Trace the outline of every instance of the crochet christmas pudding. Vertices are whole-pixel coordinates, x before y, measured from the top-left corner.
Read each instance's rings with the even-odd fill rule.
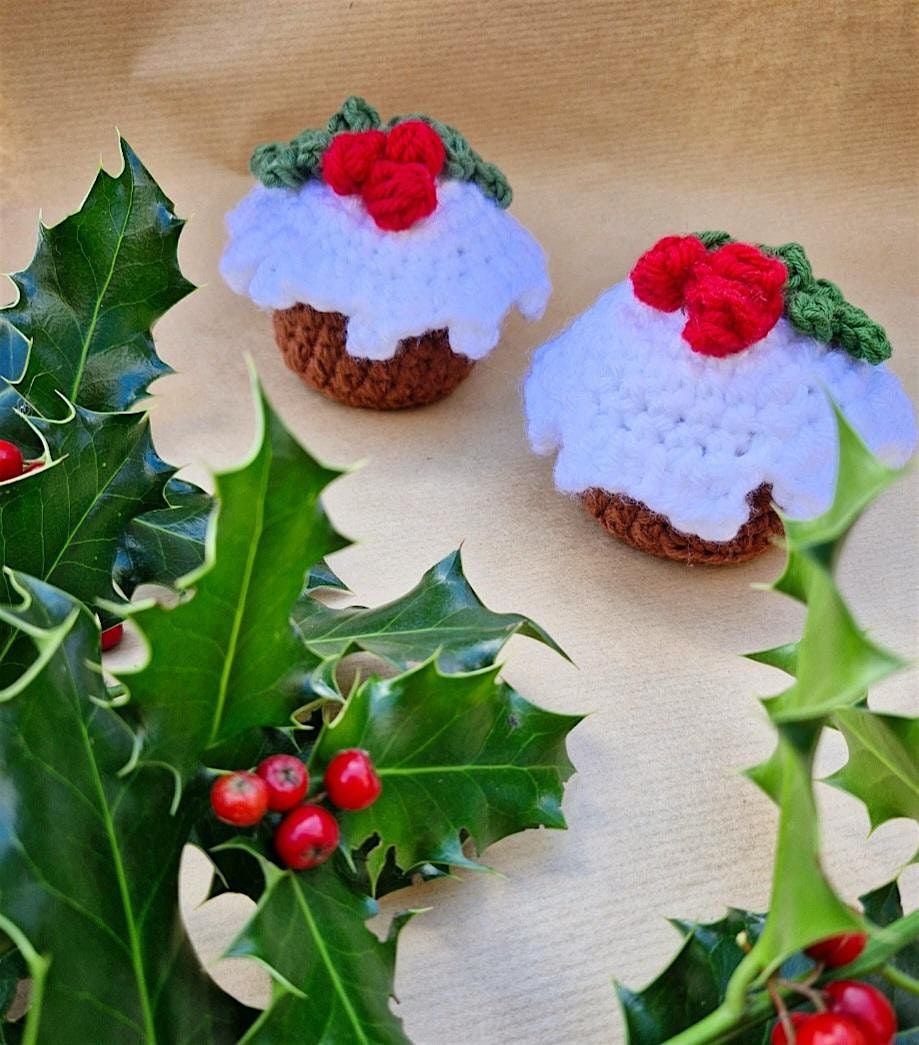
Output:
[[[287,363],[306,383],[333,398],[356,406],[386,409],[422,405],[447,395],[497,343],[503,318],[514,305],[527,319],[541,316],[551,290],[543,251],[533,237],[507,212],[512,191],[501,171],[481,158],[455,129],[426,116],[393,117],[384,127],[377,112],[360,98],[349,98],[322,130],[306,130],[290,142],[257,147],[250,168],[260,181],[227,217],[229,240],[219,268],[229,287],[273,312],[276,338]]]
[[[651,554],[688,562],[727,563],[747,561],[765,551],[782,526],[774,505],[791,518],[812,518],[829,508],[835,484],[838,447],[830,396],[872,451],[892,466],[905,463],[916,445],[916,424],[912,407],[896,376],[883,364],[891,349],[884,331],[828,281],[815,278],[802,248],[794,243],[772,248],[735,242],[723,232],[664,238],[638,260],[628,279],[608,290],[564,331],[537,351],[524,387],[529,440],[536,453],[558,452],[554,473],[558,490],[579,496],[586,509],[612,534]]]

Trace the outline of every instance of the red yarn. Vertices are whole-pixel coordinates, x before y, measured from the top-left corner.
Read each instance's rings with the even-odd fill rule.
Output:
[[[670,236],[662,239],[639,259],[630,275],[636,299],[668,313],[683,306],[688,314],[683,336],[693,350],[702,354],[722,357],[742,350],[765,337],[782,315],[787,271],[783,263],[749,244],[731,243],[709,253],[697,237]]]
[[[694,267],[708,254],[701,240],[693,236],[668,236],[657,242],[652,248],[639,258],[630,275],[635,295],[642,302],[660,310],[670,312],[677,310],[684,304],[686,285],[692,274]]]
[[[766,336],[782,315],[784,304],[783,290],[787,280],[787,269],[780,260],[766,255],[756,247],[741,243],[731,243],[713,252],[696,266],[686,287],[685,300],[688,317],[683,336],[694,351],[707,355],[724,356],[743,350]]]
[[[335,136],[321,158],[321,171],[323,179],[339,195],[348,195],[359,192],[367,179],[375,162],[382,157],[386,144],[386,135],[381,131],[373,129],[359,132],[344,132]]]
[[[437,205],[437,199],[435,182],[427,167],[420,163],[401,163],[384,159],[375,163],[362,191],[365,206],[379,227],[391,231],[401,231],[409,228],[416,222],[432,213]]]
[[[442,140],[435,130],[423,121],[408,121],[397,125],[388,132],[384,154],[386,159],[402,163],[419,163],[424,165],[433,177],[439,175],[444,166],[446,155]]]

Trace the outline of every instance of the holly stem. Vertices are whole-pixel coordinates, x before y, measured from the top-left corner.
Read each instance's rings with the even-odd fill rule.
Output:
[[[901,970],[892,965],[887,964],[881,968],[880,972],[892,985],[898,988],[919,997],[919,981]]]
[[[794,1025],[790,1017],[787,1006],[779,990],[777,978],[773,976],[765,984],[785,1033],[786,1042],[790,1045],[796,1045],[796,1034]]]
[[[817,1012],[822,1012],[826,1011],[826,1006],[823,999],[822,993],[818,990],[812,987],[813,980],[792,981],[780,979],[777,982],[782,988],[790,992],[804,996],[813,1004]]]

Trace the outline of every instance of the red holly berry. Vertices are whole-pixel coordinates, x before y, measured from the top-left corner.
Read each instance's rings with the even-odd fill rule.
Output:
[[[435,182],[427,167],[420,163],[400,163],[383,159],[375,163],[362,189],[362,195],[366,208],[380,228],[390,231],[403,231],[433,212],[438,204]]]
[[[839,935],[825,939],[807,948],[805,953],[815,961],[820,962],[831,968],[843,967],[856,959],[864,949],[868,938],[866,933],[850,933]]]
[[[323,180],[339,195],[348,195],[359,192],[367,179],[375,162],[383,156],[386,140],[385,134],[377,129],[358,132],[346,132],[336,135],[322,156],[321,169]]]
[[[446,157],[445,149],[441,137],[433,128],[423,121],[416,120],[401,123],[392,128],[386,137],[385,159],[401,163],[419,163],[425,166],[433,178],[439,175],[444,165]]]
[[[257,768],[257,775],[266,782],[268,793],[268,808],[273,811],[288,811],[301,802],[307,791],[309,782],[308,770],[300,759],[288,754],[275,754],[264,759]]]
[[[796,1045],[873,1045],[855,1021],[833,1012],[824,1012],[807,1016],[796,1028]]]
[[[0,440],[0,481],[5,481],[21,475],[23,471],[23,457],[21,452],[15,444],[4,440]]]
[[[669,312],[675,311],[684,304],[685,289],[694,269],[708,254],[703,243],[696,236],[669,236],[663,238],[638,259],[630,275],[635,297],[640,301],[654,308]]]
[[[318,805],[307,804],[300,806],[288,813],[275,832],[274,841],[278,855],[284,865],[295,870],[302,870],[318,866],[327,860],[334,852],[339,842],[340,832],[336,819],[329,811]]]
[[[102,652],[110,651],[119,645],[123,639],[124,631],[123,623],[120,622],[101,631],[100,643]]]
[[[872,1045],[887,1045],[894,1035],[897,1029],[895,1013],[889,1001],[877,988],[862,982],[847,980],[838,980],[827,985],[825,992],[827,1006],[832,1013],[844,1016],[858,1023]]]
[[[355,811],[367,808],[379,797],[383,786],[368,753],[359,749],[346,749],[334,756],[327,767],[324,777],[325,788],[332,803],[341,809]]]
[[[239,827],[253,826],[261,820],[268,808],[268,787],[262,778],[251,772],[233,772],[217,778],[212,787],[210,798],[213,811],[221,821]]]
[[[790,1040],[786,1034],[784,1025],[782,1021],[778,1020],[772,1030],[771,1035],[771,1039],[772,1045],[788,1045]],[[810,1013],[795,1012],[788,1015],[795,1030],[796,1037],[798,1031],[802,1024],[813,1015]]]

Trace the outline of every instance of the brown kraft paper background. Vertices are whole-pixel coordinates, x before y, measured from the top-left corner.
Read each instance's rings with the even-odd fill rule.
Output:
[[[569,744],[579,771],[565,795],[569,832],[532,832],[495,845],[485,859],[501,875],[467,874],[384,902],[382,921],[405,906],[432,906],[402,934],[396,987],[407,1032],[419,1044],[621,1042],[611,980],[641,986],[669,960],[679,940],[664,918],[713,919],[729,904],[761,910],[767,905],[776,811],[737,771],[767,755],[772,736],[756,697],[781,688],[781,677],[738,656],[797,637],[801,617],[794,603],[749,587],[777,576],[780,553],[731,570],[690,569],[641,555],[609,538],[575,503],[553,492],[550,461],[528,454],[518,390],[532,349],[627,273],[637,256],[663,234],[717,227],[754,242],[804,242],[815,266],[887,327],[896,348],[892,366],[917,396],[916,11],[910,2],[753,3],[722,0],[661,4],[548,0],[432,3],[416,0],[281,3],[201,0],[143,3],[39,0],[3,6],[0,267],[20,270],[32,256],[38,212],[51,224],[79,205],[102,159],[117,170],[116,125],[189,221],[179,250],[185,273],[202,288],[172,310],[155,330],[160,354],[179,371],[157,385],[153,426],[161,453],[199,481],[247,453],[253,427],[243,352],[251,352],[277,409],[310,449],[331,464],[367,463],[329,489],[326,504],[337,526],[359,542],[332,563],[365,605],[393,598],[462,541],[468,577],[491,607],[530,613],[570,652],[577,668],[523,638],[508,648],[506,677],[528,697],[557,711],[593,711]],[[507,321],[503,341],[449,399],[421,411],[388,416],[350,410],[311,393],[282,364],[267,315],[225,288],[217,273],[225,212],[248,189],[251,146],[321,124],[350,92],[365,96],[385,114],[421,109],[459,127],[482,154],[504,168],[515,190],[514,212],[547,247],[555,292],[542,322]],[[841,579],[860,619],[878,640],[912,657],[917,647],[916,480],[914,473],[868,514],[848,546]],[[827,868],[851,898],[890,877],[917,847],[916,830],[900,820],[870,837],[864,807],[846,795],[821,787]],[[246,962],[217,960],[247,912],[240,898],[223,897],[201,908],[205,880],[200,860],[188,860],[188,920],[203,958],[221,982],[249,1001],[265,1000],[267,978]],[[916,711],[916,675],[904,674],[876,692],[877,708]],[[842,761],[842,745],[826,743],[820,766],[829,771]],[[906,875],[907,900],[917,902],[919,871]],[[118,656],[137,657],[138,641],[130,638]]]

